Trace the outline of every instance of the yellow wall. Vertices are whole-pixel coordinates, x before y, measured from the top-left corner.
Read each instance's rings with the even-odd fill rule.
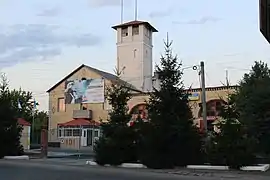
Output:
[[[56,138],[57,134],[56,127],[57,129],[57,124],[62,123],[64,123],[72,120],[73,112],[73,110],[79,110],[80,108],[80,104],[67,104],[66,107],[66,111],[64,112],[57,112],[58,104],[58,98],[63,98],[64,96],[65,84],[65,80],[49,93],[49,110],[50,108],[49,114],[50,118],[49,125],[49,129],[50,133],[49,136],[49,140],[56,140],[58,139],[52,139],[52,134],[54,138]],[[88,109],[92,110],[92,114],[93,120],[98,121],[101,119],[107,119],[108,113],[106,109],[106,103],[96,103],[94,104],[85,104],[87,108]],[[83,67],[83,68],[76,72],[74,75],[67,79],[67,80],[72,79],[80,79],[84,77],[87,78],[101,78],[101,76],[95,72],[91,71],[86,67]],[[110,82],[109,81],[105,79],[105,85],[108,86]]]
[[[49,93],[49,109],[50,109],[49,113],[50,117],[49,126],[49,141],[57,141],[57,124],[67,122],[72,120],[73,110],[79,110],[81,104],[66,104],[66,112],[57,112],[58,102],[58,98],[63,98],[64,96],[65,82],[63,82]],[[93,120],[98,121],[101,119],[106,121],[108,117],[109,106],[107,102],[103,103],[95,104],[86,104],[87,108],[88,109],[92,110]],[[223,87],[217,87],[215,88],[206,88],[206,97],[207,101],[223,98],[225,101],[227,94],[234,92],[233,88],[228,89]],[[73,79],[80,79],[84,77],[87,78],[101,78],[101,76],[95,72],[91,71],[86,67],[84,67],[78,71],[71,77],[66,80]],[[145,103],[149,97],[148,95],[135,93],[131,100],[127,103],[130,110],[136,105]],[[195,119],[199,117],[198,116],[199,110],[199,103],[201,103],[201,97],[198,101],[190,101],[190,105]],[[200,89],[193,89],[191,93],[200,93]],[[109,86],[111,82],[105,79],[106,86]]]

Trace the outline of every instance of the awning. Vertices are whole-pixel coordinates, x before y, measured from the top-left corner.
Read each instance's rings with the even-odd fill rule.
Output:
[[[18,124],[22,126],[31,126],[31,124],[24,119],[22,118],[18,118]]]
[[[58,126],[98,126],[101,124],[93,120],[83,119],[73,119],[73,120],[63,123],[59,123]]]

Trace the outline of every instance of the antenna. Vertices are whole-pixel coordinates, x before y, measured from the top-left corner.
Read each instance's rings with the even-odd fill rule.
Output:
[[[124,0],[121,0],[121,25],[123,23],[123,19],[124,7]]]
[[[138,14],[138,2],[139,1],[135,0],[135,4],[134,15],[135,20],[137,20]]]
[[[226,72],[226,85],[229,86],[228,71],[227,69]]]

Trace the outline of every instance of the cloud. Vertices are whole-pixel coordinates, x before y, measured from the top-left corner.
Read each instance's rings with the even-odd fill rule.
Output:
[[[209,23],[214,23],[220,21],[221,19],[216,17],[210,16],[206,16],[204,17],[203,17],[197,20],[190,20],[185,22],[173,21],[173,24],[186,24],[197,25]]]
[[[115,6],[120,6],[121,4],[121,0],[89,0],[89,3],[91,7],[100,7]],[[126,5],[130,5],[132,1],[133,2],[135,1],[133,0],[123,0],[125,6]]]
[[[55,8],[45,9],[41,12],[36,15],[38,16],[53,17],[54,17],[59,15],[61,10],[57,7],[53,7]]]
[[[154,11],[149,14],[149,17],[152,18],[161,18],[166,17],[170,15],[171,15],[172,11],[173,10],[168,10],[166,11]]]
[[[93,46],[97,45],[101,42],[100,38],[90,33],[84,34],[68,34],[60,33],[62,34],[56,33],[59,27],[51,25],[39,24],[29,24],[31,25],[18,24],[7,28],[6,31],[0,31],[0,66],[1,68],[14,65],[20,62],[30,61],[38,58],[45,59],[48,57],[53,57],[61,54],[61,48],[67,46],[75,46],[79,47],[86,46]]]

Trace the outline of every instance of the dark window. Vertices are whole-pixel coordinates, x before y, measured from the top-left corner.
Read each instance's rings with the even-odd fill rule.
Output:
[[[126,27],[127,28],[122,28],[121,33],[123,38],[124,37],[128,36],[128,28]]]
[[[139,33],[139,26],[137,25],[135,26],[133,26],[132,29],[132,35],[138,35]]]

